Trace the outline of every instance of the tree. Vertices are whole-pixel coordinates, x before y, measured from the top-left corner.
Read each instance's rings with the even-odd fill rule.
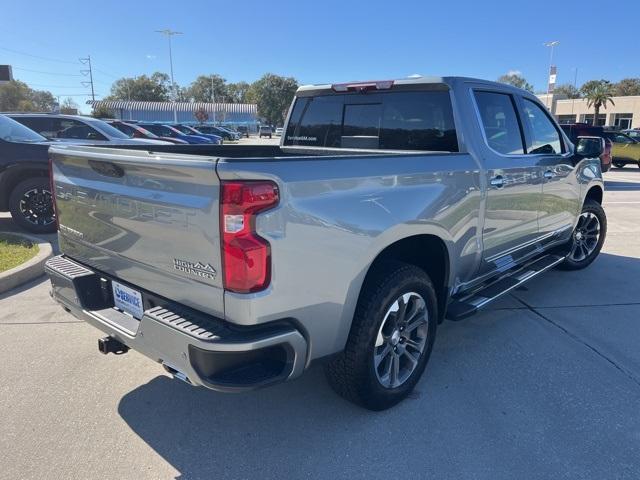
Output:
[[[640,95],[640,78],[626,78],[613,85],[613,96],[636,96]]]
[[[227,91],[226,80],[219,75],[215,74],[209,75],[199,75],[190,85],[186,90],[185,95],[188,100],[196,102],[210,102],[223,103],[227,101]]]
[[[0,85],[0,111],[52,111],[56,104],[55,99],[51,93],[47,91],[40,91],[31,89],[28,85],[20,81],[16,80]]]
[[[250,87],[249,83],[243,81],[239,81],[241,82],[227,84],[227,91],[229,102],[234,103],[248,103],[247,97],[247,93]]]
[[[265,119],[268,124],[273,125],[282,125],[298,85],[297,81],[291,77],[282,77],[274,74],[268,73],[251,85],[246,94],[246,98],[256,103],[258,108],[258,114]]]
[[[498,82],[508,84],[528,91],[533,93],[533,86],[526,81],[526,79],[517,73],[508,73],[501,76],[497,80]]]
[[[97,107],[99,108],[94,108],[91,114],[92,117],[97,118],[114,118],[115,116],[113,112],[109,109],[105,107]]]
[[[155,72],[150,76],[144,75],[133,78],[122,78],[114,82],[111,88],[111,95],[106,99],[111,100],[153,101],[168,101],[172,99],[171,90],[171,83],[168,75],[160,72]]]
[[[66,97],[63,101],[60,106],[61,109],[73,110],[77,110],[79,107],[77,103],[70,97]]]
[[[607,103],[615,104],[612,98],[613,94],[613,86],[609,81],[603,80],[592,80],[585,83],[581,88],[581,94],[587,101],[588,108],[594,107],[594,120],[593,125],[596,125],[600,110],[603,106],[606,110]]]
[[[564,95],[570,99],[576,99],[580,98],[580,91],[574,85],[570,84],[563,84],[558,86],[554,90],[554,94],[559,95]]]

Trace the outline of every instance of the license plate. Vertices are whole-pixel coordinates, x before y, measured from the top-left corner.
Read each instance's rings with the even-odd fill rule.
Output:
[[[140,292],[114,281],[112,281],[112,286],[114,301],[116,307],[138,319],[142,319],[144,309],[143,308],[142,296]]]

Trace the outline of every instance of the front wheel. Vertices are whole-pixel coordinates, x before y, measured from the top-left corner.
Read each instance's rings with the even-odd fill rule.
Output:
[[[37,177],[22,181],[15,186],[10,195],[9,200],[9,207],[11,215],[15,223],[26,230],[33,233],[50,233],[56,231],[56,222],[51,191],[48,178],[44,177]]]
[[[569,254],[562,264],[560,264],[560,268],[567,270],[576,270],[585,268],[592,263],[599,254],[603,245],[606,236],[607,224],[606,215],[601,205],[593,200],[586,200],[571,239]]]
[[[438,314],[435,290],[429,277],[422,269],[400,262],[390,262],[378,266],[364,285],[356,310],[345,350],[327,365],[326,374],[332,388],[343,397],[365,408],[378,411],[389,408],[407,397],[420,379],[430,356],[436,333]]]
[[[613,164],[616,168],[620,168],[618,169],[624,168],[625,164],[626,163],[620,162],[618,162],[614,161]]]

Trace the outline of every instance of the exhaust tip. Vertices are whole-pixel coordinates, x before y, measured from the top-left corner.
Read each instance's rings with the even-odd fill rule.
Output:
[[[194,385],[193,384],[185,374],[174,367],[169,365],[168,364],[163,362],[162,365],[165,370],[166,371],[175,378],[180,380],[190,385]]]
[[[124,344],[113,337],[108,336],[98,340],[98,349],[100,353],[104,354],[113,353],[117,355],[123,354],[128,352],[129,347]]]

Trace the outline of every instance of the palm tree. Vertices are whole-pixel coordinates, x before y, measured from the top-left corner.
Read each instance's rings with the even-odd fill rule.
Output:
[[[606,109],[607,103],[615,104],[612,98],[613,96],[613,86],[609,81],[603,80],[593,80],[584,84],[581,89],[582,96],[587,100],[587,107],[590,108],[593,106],[595,111],[593,125],[597,125],[597,119],[601,108]]]

